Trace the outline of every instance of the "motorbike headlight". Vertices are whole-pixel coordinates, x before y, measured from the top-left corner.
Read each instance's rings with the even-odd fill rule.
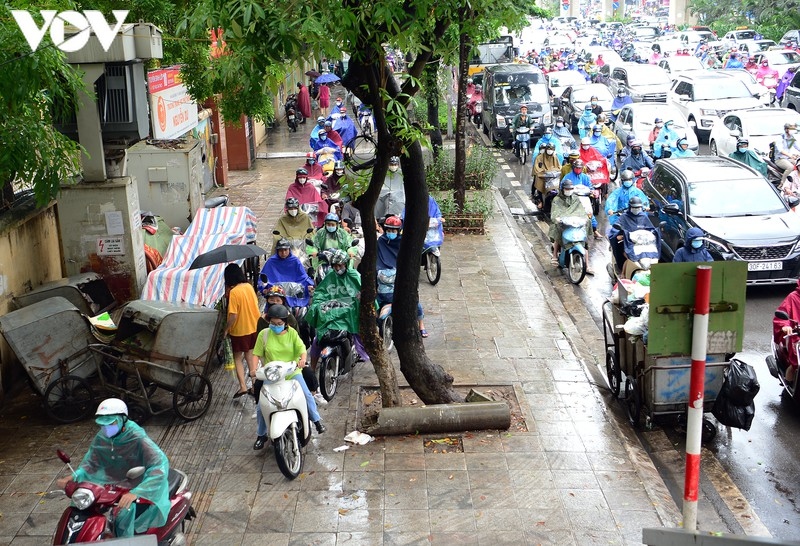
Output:
[[[80,510],[84,510],[91,506],[95,502],[95,498],[94,494],[90,490],[83,488],[79,488],[72,494],[72,501],[76,508]]]
[[[327,357],[332,353],[333,349],[332,347],[328,346],[321,351],[320,356],[323,357]]]
[[[552,125],[553,121],[552,120],[552,114],[550,113],[545,113],[543,117],[542,118],[542,124],[547,125]]]
[[[501,115],[497,115],[496,118],[496,123],[498,128],[504,128],[507,126],[506,119]]]

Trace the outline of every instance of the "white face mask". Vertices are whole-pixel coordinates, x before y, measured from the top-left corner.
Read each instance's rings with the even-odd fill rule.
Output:
[[[390,165],[388,169],[392,172],[396,172],[397,171],[399,167],[396,165]]]
[[[298,209],[290,209],[289,208],[288,213],[291,217],[296,217],[298,213]]]
[[[658,128],[659,128],[663,127],[663,123],[657,123],[654,125]]]
[[[307,178],[298,178],[297,180],[299,184],[303,185],[306,184],[307,180]]]
[[[546,149],[546,154],[551,156],[554,155],[555,151],[556,150],[550,149]]]
[[[563,193],[565,197],[568,197],[573,195],[574,191],[575,190],[564,190]]]

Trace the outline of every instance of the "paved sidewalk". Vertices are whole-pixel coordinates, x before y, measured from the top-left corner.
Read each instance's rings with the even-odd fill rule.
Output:
[[[320,410],[329,430],[308,444],[304,472],[296,481],[287,481],[278,470],[271,449],[254,452],[255,426],[253,402],[246,397],[233,401],[236,381],[220,368],[213,373],[214,399],[206,417],[188,424],[169,414],[144,423],[148,432],[164,449],[174,466],[188,472],[198,518],[189,526],[191,544],[237,545],[338,544],[640,544],[642,527],[676,525],[680,516],[669,494],[635,438],[625,438],[607,414],[607,409],[568,338],[578,335],[557,298],[542,289],[535,260],[502,199],[496,194],[496,213],[488,222],[486,236],[446,236],[442,254],[442,281],[434,288],[422,278],[419,291],[431,337],[424,342],[429,356],[454,376],[457,385],[511,385],[518,399],[528,432],[488,431],[462,435],[464,453],[426,453],[423,438],[416,436],[378,438],[375,442],[335,454],[345,434],[355,429],[360,387],[378,385],[369,363],[358,366],[352,380],[342,382],[334,400]],[[0,416],[0,545],[38,545],[46,543],[67,500],[53,488],[63,469],[53,452],[59,446],[79,460],[97,428],[90,422],[60,427],[48,422],[27,386],[22,385]],[[233,205],[248,205],[258,216],[261,241],[268,240],[295,168],[302,164],[309,126],[288,137],[283,125],[269,135],[269,152],[299,152],[296,158],[259,160],[254,171],[232,174],[229,191]]]

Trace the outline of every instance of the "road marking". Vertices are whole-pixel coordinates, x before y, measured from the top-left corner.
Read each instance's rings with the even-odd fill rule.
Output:
[[[512,180],[511,183],[512,186],[519,187],[521,186],[520,182],[516,180]]]
[[[501,169],[502,169],[506,171],[510,171],[511,169],[511,167],[509,165],[505,164],[501,164]]]

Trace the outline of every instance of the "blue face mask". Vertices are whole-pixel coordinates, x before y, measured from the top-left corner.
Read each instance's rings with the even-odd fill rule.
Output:
[[[631,188],[633,184],[633,181],[631,180],[625,180],[627,181],[623,181],[623,187],[627,188]]]
[[[691,243],[692,248],[697,249],[701,248],[703,244],[703,241],[700,239],[694,239],[696,240],[692,240]]]
[[[121,428],[119,423],[116,422],[110,425],[106,425],[102,426],[102,431],[106,437],[111,438],[118,434]]]
[[[334,233],[337,231],[337,227],[335,226],[326,226],[326,231],[330,233]]]
[[[270,324],[269,328],[272,332],[276,334],[280,334],[284,330],[285,326],[283,325],[278,325]]]
[[[386,238],[390,240],[392,240],[396,239],[397,235],[397,233],[395,232],[386,232]]]

